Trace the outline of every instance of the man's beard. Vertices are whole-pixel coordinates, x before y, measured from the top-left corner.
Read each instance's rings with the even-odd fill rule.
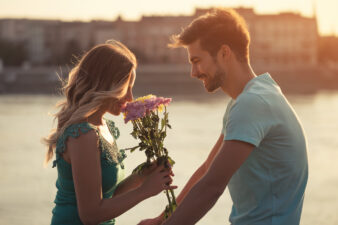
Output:
[[[207,91],[211,93],[215,91],[221,86],[222,82],[222,81],[226,75],[225,71],[218,67],[216,71],[212,80],[210,80],[210,82],[206,84],[205,89],[206,87]]]

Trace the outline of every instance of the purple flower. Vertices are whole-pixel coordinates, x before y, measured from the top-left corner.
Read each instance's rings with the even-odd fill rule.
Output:
[[[143,117],[148,113],[152,111],[160,110],[160,112],[163,108],[163,106],[166,106],[173,100],[170,98],[157,97],[153,95],[149,95],[144,97],[139,98],[132,102],[127,103],[125,107],[122,110],[122,111],[124,115],[124,119],[125,123],[126,123],[131,120],[132,121]]]

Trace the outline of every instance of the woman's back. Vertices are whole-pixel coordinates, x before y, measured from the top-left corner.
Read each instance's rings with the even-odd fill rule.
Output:
[[[56,183],[57,191],[56,197],[54,202],[56,205],[53,210],[53,216],[51,224],[53,225],[62,224],[82,224],[79,216],[72,172],[72,166],[61,155],[66,151],[67,141],[69,137],[76,138],[91,131],[96,132],[98,139],[98,147],[100,151],[101,170],[102,178],[102,192],[103,198],[111,198],[118,184],[124,177],[123,168],[124,170],[123,160],[126,156],[123,150],[119,151],[115,141],[119,136],[119,130],[115,126],[113,121],[107,120],[106,121],[109,130],[114,139],[113,144],[109,143],[103,136],[97,128],[89,123],[85,122],[74,124],[67,127],[64,132],[58,139],[56,145],[56,159],[53,163],[53,167],[57,166],[58,176]],[[113,219],[101,224],[114,224],[114,219]]]

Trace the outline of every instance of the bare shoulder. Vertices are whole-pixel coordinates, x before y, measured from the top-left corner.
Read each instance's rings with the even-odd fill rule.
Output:
[[[83,133],[77,137],[76,138],[70,137],[68,138],[67,143],[67,156],[69,157],[70,161],[74,161],[75,158],[89,158],[97,156],[99,154],[98,143],[98,136],[95,130],[90,130],[89,132]]]
[[[81,133],[78,137],[74,138],[75,137],[69,137],[67,143],[67,147],[83,147],[89,144],[93,143],[97,143],[98,139],[98,136],[95,130],[91,130],[85,133]]]

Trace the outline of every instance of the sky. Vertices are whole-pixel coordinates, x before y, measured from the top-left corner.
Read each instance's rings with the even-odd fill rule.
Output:
[[[338,0],[52,0],[0,0],[0,18],[29,18],[44,19],[77,20],[88,21],[94,19],[115,20],[119,14],[123,19],[130,20],[137,20],[143,15],[189,15],[193,14],[196,7],[207,8],[216,6],[227,7],[252,7],[259,14],[268,14],[289,11],[300,13],[305,16],[313,16],[315,11],[317,16],[319,32],[323,35],[338,34]]]

